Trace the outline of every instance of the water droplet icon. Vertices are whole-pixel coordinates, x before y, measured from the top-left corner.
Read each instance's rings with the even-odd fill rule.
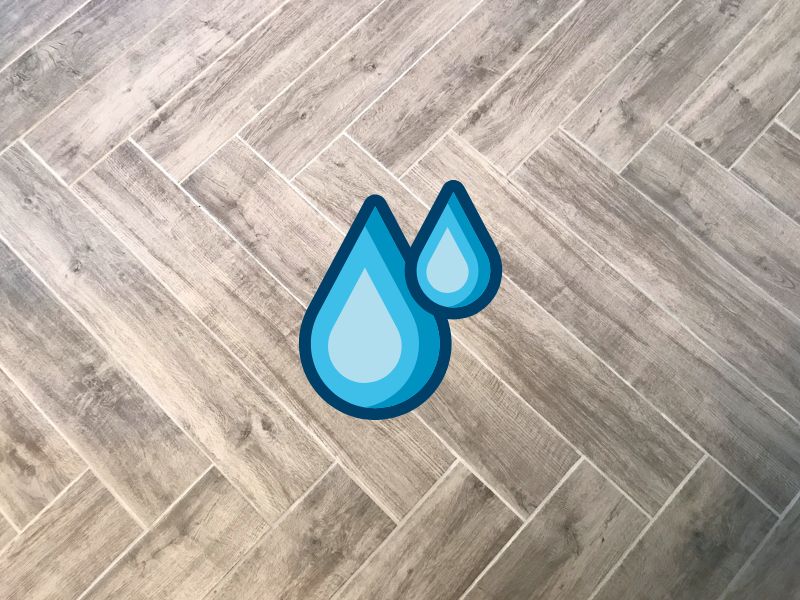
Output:
[[[442,188],[411,247],[407,265],[407,279],[412,292],[420,304],[430,311],[450,319],[471,316],[486,306],[492,299],[499,288],[502,272],[502,263],[496,247],[465,188],[459,181],[448,181]]]
[[[371,196],[366,199],[307,309],[300,330],[300,354],[303,367],[310,382],[323,399],[342,412],[359,418],[384,419],[403,414],[415,408],[430,396],[442,380],[450,358],[451,341],[449,325],[445,318],[428,311],[417,302],[406,280],[406,265],[409,247],[385,200],[379,196]]]

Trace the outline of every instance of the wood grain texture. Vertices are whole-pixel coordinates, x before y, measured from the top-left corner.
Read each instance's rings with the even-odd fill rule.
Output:
[[[129,375],[120,367],[85,329],[4,244],[0,245],[0,362],[21,388],[57,426],[96,472],[143,522],[149,524],[174,501],[209,463],[191,441]],[[9,202],[14,197],[0,168],[0,184]],[[44,474],[33,474],[36,480],[45,479]]]
[[[279,0],[252,2],[245,0],[200,0],[185,4],[114,63],[113,67],[105,70],[65,102],[24,138],[64,180],[70,184],[118,144],[143,121],[224,52],[237,40],[279,5]]]
[[[119,600],[154,598],[161,600],[195,600],[204,596],[225,573],[238,562],[267,528],[267,524],[249,504],[213,466],[147,533],[136,542],[115,565],[96,582],[85,596],[85,600],[112,598]]]
[[[794,0],[779,0],[773,9],[751,32],[739,47],[727,57],[714,73],[690,98],[678,112],[672,122],[677,129],[693,141],[695,145],[727,167],[731,166],[758,136],[800,87],[800,71],[797,64],[800,57],[800,4]]]
[[[137,132],[135,139],[177,179],[182,179],[203,160],[221,146],[355,24],[376,4],[378,0],[314,0],[310,2],[295,0],[282,6],[280,10],[247,36],[246,40],[213,65],[196,81],[181,93]]]
[[[0,73],[0,114],[4,114],[0,126],[0,149],[6,147],[97,74],[186,0],[150,0],[132,3],[124,0],[92,0]]]
[[[627,53],[675,4],[675,0],[612,0],[604,2],[591,1],[580,3],[574,12],[545,37],[472,108],[457,123],[453,129],[506,173],[511,171],[558,126]]]
[[[268,519],[275,519],[323,473],[330,459],[276,401],[144,267],[77,198],[62,187],[24,149],[14,146],[2,156],[6,201],[2,206],[0,233],[56,292],[64,296],[132,376],[198,441]],[[11,179],[12,172],[24,173],[24,178]]]
[[[335,410],[317,396],[308,383],[299,363],[297,335],[304,309],[254,259],[153,166],[131,145],[123,145],[82,182],[78,191],[99,211],[192,311],[204,321],[281,400],[285,402],[368,487],[398,519],[408,511],[454,460],[445,447],[419,422],[411,416],[380,422],[356,420]],[[247,165],[253,155],[242,146],[223,150],[191,177],[189,188],[208,207],[230,200],[267,222],[282,223],[281,208],[290,204],[295,193],[259,162]],[[259,235],[270,237],[270,229],[258,227]],[[278,186],[264,195],[266,182]],[[237,194],[251,182],[247,194]]]
[[[440,43],[427,54],[361,117],[350,129],[354,137],[393,172],[402,173],[432,144],[452,126],[474,102],[564,15],[575,5],[575,0],[485,0]]]
[[[706,460],[699,468],[624,560],[596,596],[596,600],[695,600],[699,598],[716,598],[763,539],[776,519],[767,509],[711,460]]]
[[[387,0],[328,54],[300,77],[287,92],[263,111],[244,131],[244,139],[252,145],[285,175],[292,177],[332,140],[440,37],[452,27],[476,2],[445,0],[433,3],[423,0]]]
[[[576,460],[577,455],[550,426],[473,356],[457,339],[453,345],[449,369],[442,384],[432,398],[417,409],[418,415],[520,514],[528,515],[551,490]],[[340,138],[296,178],[299,186],[342,230],[352,221],[363,198],[378,190],[385,194],[393,207],[404,207],[395,211],[403,229],[411,238],[424,217],[425,209],[398,181],[348,139]],[[328,226],[328,237],[339,240],[341,236]],[[286,225],[302,229],[302,219]],[[332,259],[331,255],[319,257],[323,263]]]
[[[797,135],[800,136],[800,93],[790,102],[786,106],[779,116],[779,120],[789,129]]]
[[[800,224],[800,150],[800,139],[780,125],[776,123],[769,128],[735,165],[733,171],[777,207]]]
[[[648,139],[665,123],[687,98],[756,24],[776,0],[755,0],[744,2],[725,0],[687,0],[680,3],[634,50],[579,107],[566,124],[566,129],[597,153],[612,168],[619,170]]]
[[[259,540],[245,558],[207,595],[205,600],[326,600],[346,581],[392,530],[394,524],[359,488],[340,467],[335,466],[283,520]]]
[[[479,600],[523,598],[531,600],[585,600],[618,560],[648,522],[647,518],[594,468],[584,460],[503,552],[497,560],[465,596],[465,600]]]
[[[755,556],[753,561],[738,574],[733,584],[724,596],[724,600],[750,600],[754,598],[791,598],[797,594],[800,589],[800,571],[796,568],[800,560],[800,502],[796,502],[793,508],[784,516],[765,544]]]
[[[800,489],[800,427],[757,388],[654,303],[562,225],[553,220],[538,202],[538,191],[529,196],[508,181],[457,136],[447,136],[406,177],[422,197],[432,198],[442,178],[455,177],[468,188],[503,256],[505,273],[539,304],[575,334],[656,407],[769,502],[777,510],[782,510]]]
[[[10,519],[17,528],[23,528],[72,481],[86,468],[83,461],[5,374],[0,370],[0,468],[0,511]]]
[[[10,600],[74,600],[140,533],[139,527],[94,476],[88,470],[34,522],[10,544],[0,556],[0,597]]]
[[[662,304],[726,359],[739,368],[786,410],[797,417],[800,413],[800,323],[692,234],[680,227],[623,179],[605,167],[566,136],[558,135],[544,144],[518,171],[517,181],[552,213],[609,260],[611,264],[656,301]]]
[[[459,462],[445,477],[436,488],[399,528],[394,531],[386,541],[334,597],[336,600],[380,598],[384,600],[414,598],[456,599],[480,572],[511,536],[520,524],[519,520],[476,478]]]
[[[11,523],[4,517],[0,514],[0,554],[2,554],[3,549],[7,546],[10,541],[13,540],[17,533]]]

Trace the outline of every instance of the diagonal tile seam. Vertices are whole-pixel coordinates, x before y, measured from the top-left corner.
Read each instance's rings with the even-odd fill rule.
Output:
[[[16,522],[11,519],[7,512],[3,510],[2,506],[0,506],[0,518],[4,519],[18,535],[21,532],[22,528],[16,524]],[[1,364],[0,366],[0,372],[4,372]]]
[[[783,109],[780,114],[775,118],[774,123],[778,125],[782,128],[789,132],[792,136],[798,140],[800,140],[800,133],[795,131],[781,118]],[[792,100],[791,102],[800,99],[800,89]],[[791,103],[787,103],[784,107],[784,109]]]

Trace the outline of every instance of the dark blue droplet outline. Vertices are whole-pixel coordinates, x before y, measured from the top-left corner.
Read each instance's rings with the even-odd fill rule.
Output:
[[[406,280],[412,294],[421,306],[434,315],[448,319],[460,319],[474,315],[489,304],[499,289],[502,276],[502,262],[496,246],[463,184],[456,180],[449,180],[442,187],[439,193],[409,250],[406,265]],[[422,251],[433,233],[435,227],[452,196],[457,199],[467,219],[488,257],[490,268],[489,280],[483,293],[467,305],[455,307],[446,307],[433,302],[422,290],[417,279],[417,267]]]
[[[320,310],[332,287],[373,211],[378,212],[407,264],[409,260],[410,247],[385,199],[379,195],[372,195],[366,198],[309,305],[303,318],[299,333],[299,351],[301,363],[307,378],[316,392],[330,405],[341,412],[360,419],[379,420],[400,416],[418,407],[433,394],[440,384],[448,368],[452,349],[452,340],[448,321],[440,311],[432,312],[440,333],[441,343],[439,356],[433,371],[427,382],[421,389],[406,400],[393,406],[374,408],[361,407],[351,404],[331,391],[320,377],[312,358],[311,339],[313,325]],[[417,299],[416,294],[411,290],[413,299]]]

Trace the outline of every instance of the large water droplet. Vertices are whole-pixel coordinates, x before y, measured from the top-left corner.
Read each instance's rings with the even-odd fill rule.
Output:
[[[300,331],[300,356],[307,377],[320,396],[337,409],[360,418],[381,419],[399,415],[412,410],[430,396],[441,381],[449,360],[451,343],[449,325],[444,318],[432,314],[419,305],[409,290],[405,273],[408,245],[386,202],[379,196],[370,196],[364,203],[307,310]]]
[[[462,318],[475,314],[489,303],[499,288],[502,272],[502,264],[496,247],[464,187],[458,181],[449,181],[443,187],[411,247],[407,268],[407,277],[412,292],[419,302],[430,311],[448,318]]]

